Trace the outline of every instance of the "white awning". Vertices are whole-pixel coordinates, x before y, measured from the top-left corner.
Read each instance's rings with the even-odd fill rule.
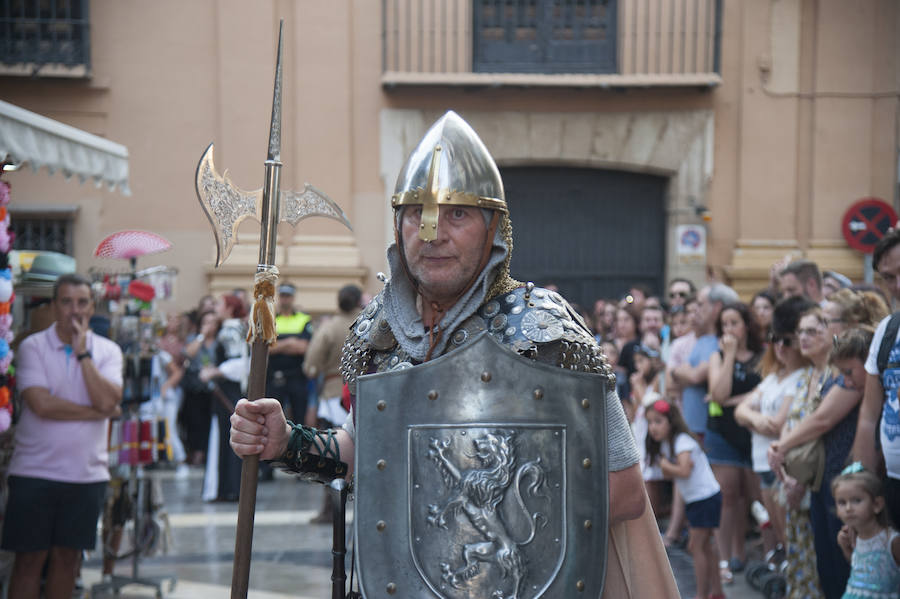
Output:
[[[118,188],[124,195],[130,195],[128,180],[129,164],[127,147],[0,100],[0,162],[4,159],[17,163],[28,163],[35,170],[45,166],[52,173],[58,170],[66,177],[77,176],[82,182],[92,178],[98,186],[105,183],[112,189]]]

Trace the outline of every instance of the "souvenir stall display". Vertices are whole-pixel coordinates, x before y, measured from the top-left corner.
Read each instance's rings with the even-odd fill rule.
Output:
[[[108,236],[98,246],[94,254],[99,257],[129,259],[130,269],[124,272],[91,271],[94,286],[102,297],[110,335],[122,348],[124,361],[122,417],[112,422],[110,434],[110,497],[103,515],[103,576],[101,582],[92,586],[92,596],[111,591],[117,597],[122,587],[130,585],[150,586],[162,598],[162,581],[170,580],[170,591],[175,585],[175,575],[147,577],[140,574],[140,558],[165,549],[167,526],[160,484],[147,469],[171,461],[170,431],[159,407],[161,378],[156,341],[161,319],[154,309],[156,300],[172,296],[177,270],[166,267],[154,267],[141,271],[136,270],[137,256],[163,251],[171,246],[169,242],[155,234],[139,231],[124,231]],[[131,560],[131,574],[126,576],[114,574],[115,562],[126,559]]]
[[[13,415],[12,392],[14,385],[14,370],[12,366],[13,352],[10,345],[13,340],[12,324],[13,318],[11,309],[14,298],[12,272],[8,262],[8,257],[13,235],[9,230],[9,216],[6,208],[10,200],[10,185],[6,182],[0,179],[0,435],[9,430]],[[11,448],[0,442],[0,463],[6,465],[11,453]]]
[[[8,255],[12,241],[12,234],[9,230],[9,216],[7,212],[7,206],[10,200],[10,185],[0,178],[0,471],[5,472],[12,454],[13,444],[13,436],[11,428],[14,413],[13,394],[15,382],[14,369],[12,365],[13,351],[10,345],[13,340],[12,323],[13,325],[12,307],[14,296],[12,276]],[[0,577],[6,582],[12,567],[14,555],[7,552],[0,552]],[[5,475],[0,478],[0,515],[6,504],[7,489]]]
[[[45,245],[54,245],[50,235],[37,234],[28,242],[28,247],[19,251],[13,250],[7,208],[10,198],[10,186],[2,177],[28,164],[33,172],[43,171],[50,176],[58,172],[67,179],[74,178],[82,183],[90,180],[99,187],[104,184],[111,190],[130,196],[128,148],[122,145],[6,102],[0,101],[0,469],[5,474],[13,449],[12,432],[18,416],[13,407],[19,405],[14,392],[14,372],[10,366],[16,344],[30,334],[42,330],[53,323],[54,317],[51,301],[54,283],[60,275],[75,272],[75,258],[61,253],[40,250]],[[44,202],[39,192],[32,188],[22,196],[17,196],[17,203]],[[0,579],[5,587],[0,590],[2,597],[9,579],[4,552],[0,552]],[[0,506],[6,506],[5,476],[0,476],[4,486],[0,486]],[[32,180],[28,175],[18,175],[23,182]],[[15,339],[9,331],[15,328]]]

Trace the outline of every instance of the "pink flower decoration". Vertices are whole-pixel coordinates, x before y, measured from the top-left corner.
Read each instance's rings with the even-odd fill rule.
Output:
[[[10,200],[10,188],[8,183],[4,181],[0,181],[0,206],[4,206],[8,204]]]
[[[0,410],[0,432],[5,432],[9,427],[11,423],[11,415],[10,411],[11,406],[7,406],[6,408]]]
[[[11,330],[13,319],[11,314],[4,314],[0,316],[0,339],[5,339],[9,343],[11,343],[14,337],[12,330]]]
[[[5,253],[9,251],[11,244],[11,238],[9,232],[5,226],[0,226],[0,252]]]

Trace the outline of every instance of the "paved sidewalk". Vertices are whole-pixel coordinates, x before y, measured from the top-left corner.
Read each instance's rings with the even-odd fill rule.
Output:
[[[300,482],[279,472],[274,481],[260,484],[257,499],[249,599],[325,599],[331,597],[331,527],[309,523],[322,502],[323,487]],[[187,478],[178,478],[170,471],[153,472],[161,482],[172,535],[172,542],[167,554],[141,559],[138,574],[150,577],[176,574],[177,583],[171,592],[167,582],[162,586],[166,599],[226,598],[230,592],[237,503],[204,503],[199,499],[203,472],[193,468]],[[672,548],[667,551],[683,598],[694,598],[695,590],[691,558],[683,549]],[[742,573],[735,575],[735,584],[724,587],[728,599],[760,599],[764,596],[750,587]],[[100,580],[100,555],[94,552],[85,562],[82,573],[86,589]],[[134,585],[123,588],[120,599],[145,599],[155,597],[155,589],[145,586]],[[116,575],[131,576],[132,561],[126,558],[116,565]],[[92,599],[112,597],[111,593],[97,593]],[[751,542],[750,555],[759,554]]]

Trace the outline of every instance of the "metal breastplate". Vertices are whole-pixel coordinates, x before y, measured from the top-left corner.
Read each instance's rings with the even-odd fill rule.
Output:
[[[519,354],[538,361],[581,372],[593,372],[606,377],[611,385],[615,385],[615,374],[582,319],[561,295],[556,292],[528,284],[490,300],[452,332],[445,354],[463,345],[485,330],[505,346]],[[351,393],[356,393],[356,378],[364,374],[411,367],[417,364],[397,343],[384,313],[380,293],[364,309],[353,324],[342,350],[341,373],[349,385]]]

